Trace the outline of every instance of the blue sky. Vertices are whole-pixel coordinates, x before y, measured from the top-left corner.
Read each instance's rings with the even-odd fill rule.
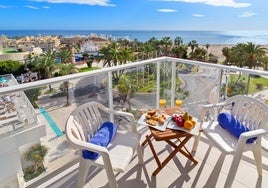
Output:
[[[268,13],[267,9],[268,5],[268,0],[0,0],[0,30],[19,29],[23,29],[27,30],[32,29],[45,29],[49,30],[53,29],[76,30],[217,30],[221,31],[232,30],[268,30],[268,23],[267,25]]]

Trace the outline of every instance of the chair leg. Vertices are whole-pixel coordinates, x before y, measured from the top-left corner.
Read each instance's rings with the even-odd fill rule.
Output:
[[[227,178],[225,183],[224,188],[231,188],[233,182],[235,178],[235,177],[239,164],[242,154],[242,152],[238,152],[234,154],[234,157],[231,164],[230,170],[229,170]]]
[[[141,145],[139,143],[137,146],[137,150],[136,148],[138,157],[138,162],[139,164],[143,164],[144,160],[143,162],[143,154],[141,149]]]
[[[105,169],[106,171],[107,176],[109,183],[109,187],[112,188],[118,188],[118,187],[115,177],[113,170],[106,167]]]
[[[109,184],[109,187],[112,188],[118,188],[117,184],[113,170],[110,160],[109,156],[107,155],[103,155],[102,158],[103,156],[104,167],[106,171],[107,176]]]
[[[262,177],[262,156],[261,145],[257,147],[256,146],[253,150],[253,154],[256,162],[256,165],[259,177]]]
[[[199,132],[198,136],[196,136],[194,140],[193,147],[192,151],[195,152],[197,151],[197,148],[200,140],[201,132]]]
[[[81,157],[80,156],[79,169],[77,183],[77,188],[83,188],[85,183],[89,168],[90,164],[90,161],[88,161],[84,159]]]

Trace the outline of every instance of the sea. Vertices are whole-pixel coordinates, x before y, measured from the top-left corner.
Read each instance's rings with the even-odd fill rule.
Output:
[[[177,37],[181,37],[184,43],[187,43],[193,40],[196,40],[198,44],[232,44],[252,42],[256,44],[263,45],[268,45],[268,30],[256,30],[224,31],[198,31],[176,30],[0,30],[0,35],[3,35],[9,38],[29,36],[48,36],[46,35],[57,36],[70,37],[79,35],[80,36],[88,36],[94,34],[108,38],[115,39],[120,39],[137,40],[141,42],[145,42],[154,37],[160,41],[163,37],[169,37],[173,40]]]

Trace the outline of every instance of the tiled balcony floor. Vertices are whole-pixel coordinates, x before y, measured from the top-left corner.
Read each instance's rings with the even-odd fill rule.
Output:
[[[219,150],[212,146],[208,139],[202,135],[197,151],[194,156],[197,161],[198,159],[198,164],[194,164],[190,161],[186,159],[186,157],[179,153],[155,176],[152,176],[153,171],[156,169],[157,165],[153,157],[148,144],[143,147],[144,155],[144,165],[137,165],[138,160],[136,155],[125,173],[116,174],[119,188],[143,188],[147,187],[154,188],[162,188],[185,187],[200,188],[204,187],[211,188],[215,187],[219,188],[223,187],[229,170],[232,158],[231,155],[224,157]],[[252,153],[250,152],[244,154],[239,166],[233,185],[234,188],[262,187],[264,188],[268,187],[268,152],[264,150],[263,153],[263,178],[259,180]],[[88,178],[89,183],[86,184],[85,187],[103,188],[107,188],[109,187],[105,171],[103,170],[92,169],[91,173]],[[49,187],[76,187],[77,170],[76,170],[66,175],[59,181],[48,186]],[[160,160],[164,160],[173,149],[164,142],[159,142],[153,141],[157,153],[158,153]],[[138,129],[142,134],[142,141],[144,140],[145,136],[148,132],[147,128]],[[187,148],[191,151],[194,139],[192,138],[187,144]]]

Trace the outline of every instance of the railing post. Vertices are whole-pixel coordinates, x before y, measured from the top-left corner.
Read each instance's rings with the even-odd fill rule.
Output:
[[[160,70],[161,62],[159,61],[157,61],[157,72],[156,77],[157,75],[156,86],[156,108],[159,109],[160,92]]]
[[[175,92],[176,84],[176,62],[174,61],[172,61],[172,66],[171,64],[172,68],[171,73],[172,73],[171,78],[171,107],[173,107],[175,103],[175,96],[176,96],[175,94],[176,90]]]
[[[223,70],[221,69],[219,69],[219,74],[217,88],[217,102],[223,102],[218,100],[221,100],[221,90],[222,82]]]
[[[108,99],[109,104],[108,105],[110,106],[107,106],[111,109],[113,109],[113,90],[112,77],[112,73],[110,70],[108,73],[108,91],[107,91],[108,93],[108,97],[109,101]],[[110,121],[112,121],[113,123],[114,117],[112,116],[110,116]]]
[[[228,90],[228,86],[229,78],[228,79],[229,75],[228,76],[229,72],[229,71],[226,70],[226,71],[225,75],[226,73],[225,79],[226,77],[225,82],[225,88],[224,101],[227,99]]]
[[[248,77],[246,89],[246,95],[250,94],[249,93],[249,87],[251,76],[251,74],[248,74]]]

